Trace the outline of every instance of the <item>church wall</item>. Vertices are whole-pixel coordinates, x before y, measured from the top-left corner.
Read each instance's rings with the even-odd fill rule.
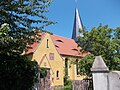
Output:
[[[79,73],[77,76],[76,66],[75,62],[78,58],[79,61],[81,59],[78,57],[66,56],[62,56],[64,60],[63,62],[64,64],[64,69],[65,67],[65,58],[69,59],[68,60],[68,76],[70,80],[81,80],[85,78],[85,76],[81,76]]]
[[[63,86],[64,85],[63,80],[64,73],[63,66],[63,61],[61,57],[58,53],[50,37],[50,34],[46,33],[46,34],[43,40],[41,40],[41,43],[36,50],[33,55],[32,59],[34,60],[35,59],[40,65],[41,63],[40,67],[43,67],[50,68],[51,76],[52,86],[58,86],[56,85],[61,86]],[[57,74],[58,72],[58,76]]]

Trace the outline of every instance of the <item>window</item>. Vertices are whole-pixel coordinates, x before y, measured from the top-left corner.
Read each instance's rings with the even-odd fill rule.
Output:
[[[77,49],[73,49],[71,50],[78,51]]]
[[[56,72],[56,77],[59,77],[59,71]]]
[[[56,71],[56,78],[58,81],[59,77],[59,71]]]
[[[61,40],[55,40],[58,42],[62,42],[63,44],[63,41]]]
[[[77,76],[79,73],[78,64],[78,60],[76,60],[76,68]]]
[[[56,44],[55,47],[59,48],[58,44],[57,46]]]
[[[69,59],[65,58],[65,68],[68,68],[68,60]]]
[[[50,53],[49,56],[49,60],[54,60],[54,53]]]
[[[65,58],[65,75],[68,75],[68,60],[69,59]]]
[[[49,40],[47,38],[47,48],[49,48],[48,43]]]

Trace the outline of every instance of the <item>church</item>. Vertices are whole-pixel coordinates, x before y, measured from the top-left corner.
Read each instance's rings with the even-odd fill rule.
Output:
[[[79,47],[77,43],[76,43],[78,39],[76,38],[79,36],[83,36],[82,33],[79,33],[79,29],[82,29],[83,27],[81,19],[77,7],[75,10],[74,24],[73,27],[73,31],[72,38],[68,38],[45,32],[42,32],[39,36],[41,39],[39,43],[37,42],[36,42],[28,47],[28,51],[24,53],[32,60],[36,60],[41,68],[46,68],[49,72],[50,77],[49,77],[51,84],[49,84],[53,87],[63,87],[64,85],[64,76],[67,75],[70,80],[81,80],[85,77],[79,74],[77,62],[83,57],[84,57],[90,53],[81,53],[80,51],[81,47]],[[76,64],[73,63],[76,62]]]

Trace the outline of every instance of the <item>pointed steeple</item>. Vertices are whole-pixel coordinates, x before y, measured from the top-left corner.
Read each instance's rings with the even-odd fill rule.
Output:
[[[77,6],[75,10],[74,24],[73,28],[72,39],[74,39],[77,43],[78,39],[77,37],[79,36],[83,37],[83,34],[78,31],[81,29],[83,29],[83,27],[81,19],[79,13]]]

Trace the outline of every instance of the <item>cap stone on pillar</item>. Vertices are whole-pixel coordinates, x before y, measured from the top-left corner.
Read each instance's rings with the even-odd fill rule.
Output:
[[[109,70],[102,58],[101,56],[96,56],[96,57],[93,63],[91,70],[93,72],[108,72]]]

